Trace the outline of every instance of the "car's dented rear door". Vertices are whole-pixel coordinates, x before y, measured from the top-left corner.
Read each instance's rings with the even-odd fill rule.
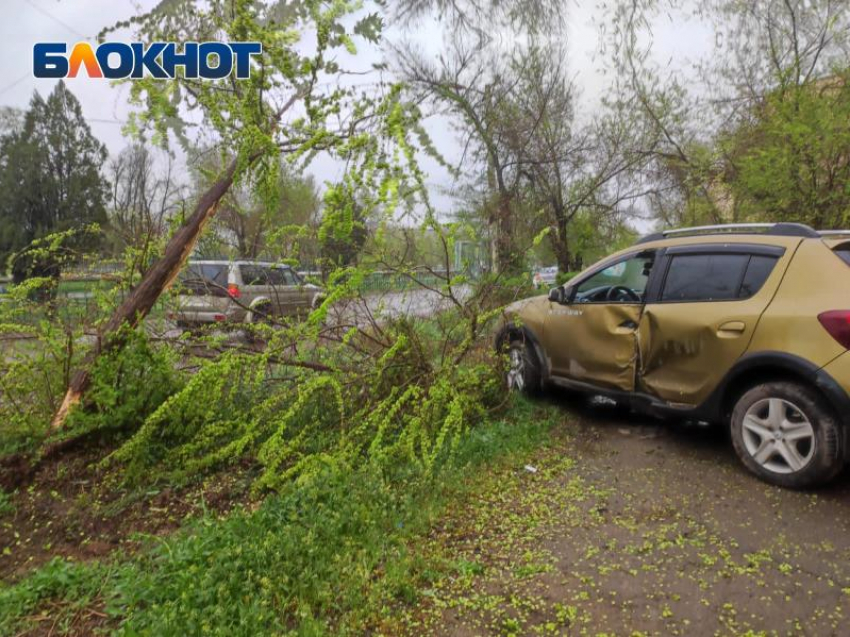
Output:
[[[773,297],[793,252],[793,248],[760,244],[716,244],[670,247],[657,266],[665,271],[661,288],[656,295],[649,298],[642,317],[639,332],[640,363],[637,389],[671,403],[697,406],[707,398],[738,358],[745,353],[761,316]]]

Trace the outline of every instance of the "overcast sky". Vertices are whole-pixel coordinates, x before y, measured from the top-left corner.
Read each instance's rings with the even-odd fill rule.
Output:
[[[38,41],[62,41],[70,44],[83,39],[92,39],[101,28],[126,19],[155,4],[156,0],[3,0],[4,18],[0,23],[0,105],[25,108],[35,90],[45,95],[54,87],[55,80],[35,79],[32,74],[32,46]],[[570,68],[583,95],[578,112],[591,114],[610,78],[602,74],[602,62],[598,55],[598,23],[604,19],[604,13],[595,0],[568,1],[568,51]],[[128,142],[121,134],[121,125],[127,118],[126,87],[112,87],[108,81],[88,78],[83,72],[76,78],[66,80],[70,89],[80,100],[84,115],[96,136],[106,144],[111,154],[119,152]],[[690,62],[710,51],[713,44],[713,32],[698,22],[666,19],[662,16],[653,27],[654,57],[661,64],[674,64],[685,72]],[[450,176],[430,161],[427,165],[433,201],[443,211],[449,211],[454,203],[449,194],[453,185]],[[446,121],[436,120],[428,125],[438,149],[451,161],[458,158],[459,146]],[[414,37],[428,52],[439,53],[440,31],[433,25],[410,34],[388,33],[389,38]],[[339,167],[328,161],[320,161],[310,169],[320,183],[338,177]]]

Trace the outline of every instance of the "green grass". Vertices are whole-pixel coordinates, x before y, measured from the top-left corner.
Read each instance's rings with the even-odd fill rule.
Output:
[[[253,635],[293,631],[301,635],[358,634],[380,625],[396,605],[415,601],[419,593],[437,573],[441,565],[430,563],[414,548],[448,504],[473,487],[483,464],[507,461],[544,443],[558,411],[518,399],[504,418],[477,427],[464,438],[451,465],[430,479],[407,464],[393,467],[390,475],[372,466],[350,471],[334,465],[308,481],[294,482],[254,511],[240,510],[221,520],[207,515],[166,540],[162,538],[133,560],[76,564],[57,559],[15,585],[0,589],[0,633],[7,634],[27,627],[28,618],[48,607],[58,630],[69,630],[80,609],[93,607],[106,614],[120,634],[183,635],[190,634]]]

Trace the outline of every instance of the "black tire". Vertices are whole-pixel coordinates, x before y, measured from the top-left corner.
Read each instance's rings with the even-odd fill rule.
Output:
[[[786,488],[801,489],[823,484],[834,478],[844,466],[845,450],[840,422],[822,396],[814,389],[796,382],[770,382],[753,387],[741,396],[734,407],[731,419],[731,435],[736,453],[748,469],[764,481]]]
[[[540,365],[536,354],[531,345],[521,340],[511,340],[507,348],[508,360],[508,368],[506,372],[506,383],[510,391],[519,391],[527,395],[534,395],[538,393],[541,387],[541,380]],[[515,366],[519,361],[520,367]]]

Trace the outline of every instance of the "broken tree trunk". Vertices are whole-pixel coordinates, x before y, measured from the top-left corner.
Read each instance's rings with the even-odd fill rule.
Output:
[[[120,346],[119,330],[124,324],[134,327],[146,317],[163,292],[170,287],[192,251],[205,225],[213,215],[221,199],[232,185],[238,162],[234,159],[226,169],[224,173],[201,197],[191,215],[169,241],[162,256],[147,272],[139,283],[114,313],[103,329],[94,347],[85,358],[81,367],[72,377],[63,400],[51,423],[51,432],[62,428],[72,407],[79,403],[90,382],[90,367],[100,354]]]

